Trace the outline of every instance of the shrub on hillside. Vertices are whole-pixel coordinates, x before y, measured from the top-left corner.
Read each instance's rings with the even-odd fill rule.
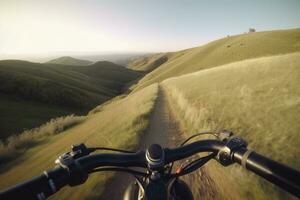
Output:
[[[68,115],[70,116],[66,116],[53,119],[37,128],[32,129],[30,130],[26,130],[22,133],[18,135],[14,135],[10,137],[5,141],[0,141],[0,163],[7,160],[15,157],[18,153],[23,152],[46,137],[53,135],[58,134],[67,129],[84,121],[86,117],[82,116]]]

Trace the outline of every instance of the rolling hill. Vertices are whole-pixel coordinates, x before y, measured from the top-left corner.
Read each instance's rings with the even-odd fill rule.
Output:
[[[148,57],[142,57],[134,60],[128,64],[128,68],[140,71],[150,72],[157,68],[164,63],[168,61],[168,56],[164,54],[155,54],[155,55]]]
[[[220,65],[252,58],[296,52],[300,51],[300,29],[292,29],[290,30],[284,30],[260,32],[243,34],[239,35],[231,36],[214,41],[202,46],[177,52],[165,53],[133,62],[129,65],[131,69],[142,69],[147,70],[149,65],[151,66],[154,62],[162,57],[166,57],[166,61],[153,71],[147,74],[139,83],[135,89],[137,90],[153,83],[162,81],[168,78],[218,66]]]
[[[109,61],[119,65],[126,66],[132,61],[142,57],[146,57],[150,55],[151,55],[151,53],[143,52],[129,53],[123,52],[125,53],[118,52],[120,53],[111,53],[107,52],[105,53],[82,55],[77,55],[76,57],[80,59],[94,61]]]
[[[121,93],[126,84],[140,77],[141,73],[126,68],[106,61],[100,62],[87,66],[78,66],[51,64],[42,64],[16,60],[4,60],[0,62],[0,90],[1,112],[0,117],[3,124],[0,131],[2,139],[12,133],[17,133],[24,129],[32,128],[54,117],[75,113],[79,114],[85,112],[99,104]]]
[[[273,159],[289,165],[300,170],[300,160],[296,158],[300,151],[299,147],[300,113],[300,53],[292,53],[284,55],[263,57],[241,61],[168,79],[162,83],[172,100],[172,104],[181,122],[185,132],[190,134],[208,130],[212,130],[221,131],[225,129],[233,131],[236,134],[246,139],[249,144],[249,148],[254,150]],[[233,166],[226,168],[212,162],[207,168],[222,189],[226,184],[231,186],[232,191],[241,193],[241,196],[250,199],[293,199],[292,196],[275,186],[245,170],[239,166]]]
[[[77,59],[69,56],[63,56],[65,57],[61,57],[54,59],[53,59],[47,62],[47,63],[54,64],[68,65],[79,66],[84,66],[93,64],[93,62],[88,60]]]

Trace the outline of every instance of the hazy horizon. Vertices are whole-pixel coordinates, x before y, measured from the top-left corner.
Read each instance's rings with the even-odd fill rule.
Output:
[[[230,35],[240,34],[248,31],[248,28],[254,28],[259,31],[296,28],[300,27],[300,1],[294,0],[283,1],[275,0],[243,2],[235,0],[221,1],[194,1],[190,0],[183,3],[179,1],[136,1],[118,0],[110,1],[104,0],[100,1],[90,0],[84,1],[70,0],[51,1],[43,0],[39,1],[27,0],[22,1],[12,0],[1,0],[0,5],[0,59],[45,59],[61,56],[73,56],[117,54],[135,54],[176,51],[202,45],[214,40]]]
[[[108,59],[114,57],[118,60],[119,58],[143,55],[147,55],[157,53],[155,52],[83,52],[85,53],[77,52],[50,52],[52,53],[42,54],[0,54],[0,60],[25,60],[33,62],[47,62],[47,61],[61,57],[72,57],[74,58],[87,60],[95,62],[96,61],[106,60],[111,61],[116,59]]]

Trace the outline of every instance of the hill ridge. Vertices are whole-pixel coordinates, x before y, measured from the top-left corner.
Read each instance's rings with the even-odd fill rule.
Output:
[[[58,64],[67,65],[80,66],[84,66],[93,64],[93,62],[88,60],[79,59],[69,56],[61,56],[63,57],[59,57],[48,61],[45,63]]]
[[[255,58],[270,55],[282,54],[300,51],[300,28],[296,29],[271,31],[267,31],[243,34],[222,38],[201,46],[176,52],[162,53],[161,55],[167,56],[168,60],[142,78],[134,89],[137,90],[156,82],[159,82],[171,77],[193,72],[225,64],[250,58]],[[146,62],[143,66],[139,65],[135,67],[140,68],[147,67],[147,65],[152,63]],[[134,65],[130,68],[135,69]],[[151,57],[146,59],[151,60]]]

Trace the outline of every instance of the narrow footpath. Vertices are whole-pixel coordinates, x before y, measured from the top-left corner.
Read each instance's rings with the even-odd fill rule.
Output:
[[[150,122],[149,126],[144,135],[139,146],[140,149],[146,149],[150,144],[157,143],[163,146],[174,147],[178,145],[183,139],[183,133],[181,133],[179,124],[171,110],[170,107],[167,96],[163,90],[160,87],[154,110],[151,116]],[[213,181],[203,170],[199,171],[199,172],[185,177],[184,180],[191,186],[195,199],[221,199],[218,194]],[[110,181],[105,190],[100,200],[122,200],[123,193],[129,183],[134,179],[129,175],[122,173],[118,173],[114,180]]]

